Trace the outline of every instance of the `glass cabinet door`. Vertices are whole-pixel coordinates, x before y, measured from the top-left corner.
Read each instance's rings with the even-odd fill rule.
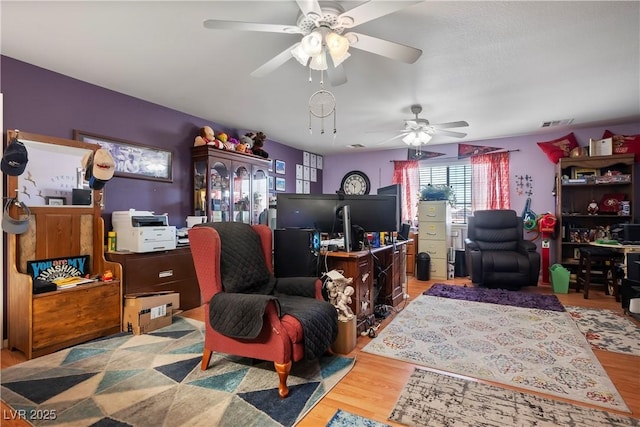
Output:
[[[235,167],[233,178],[233,221],[250,224],[251,219],[250,214],[251,176],[247,166],[241,165]]]
[[[207,216],[207,187],[206,183],[207,171],[207,162],[204,160],[194,162],[194,216]]]
[[[228,221],[230,217],[230,192],[229,169],[225,163],[217,161],[216,160],[210,170],[210,204],[211,216],[210,221],[217,222]]]
[[[252,223],[255,224],[267,224],[268,205],[269,201],[268,182],[268,175],[262,167],[254,166],[253,171],[253,186]]]

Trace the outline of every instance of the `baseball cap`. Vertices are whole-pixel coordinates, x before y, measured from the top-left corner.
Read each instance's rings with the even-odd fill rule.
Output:
[[[95,190],[99,190],[103,188],[108,180],[112,178],[114,173],[115,163],[112,157],[108,151],[104,149],[99,149],[94,152],[90,152],[85,155],[82,160],[82,165],[85,170],[85,178],[89,183],[89,187]]]
[[[28,160],[28,155],[27,150],[23,143],[14,138],[5,149],[3,155],[0,165],[2,172],[8,175],[17,176],[22,174],[26,167]]]
[[[30,210],[25,204],[21,202],[16,199],[10,199],[5,203],[3,216],[2,221],[2,228],[5,232],[13,234],[21,234],[26,232],[29,228]],[[23,210],[24,215],[27,217],[23,219],[16,219],[10,216],[10,212],[9,211],[12,204],[14,204]]]

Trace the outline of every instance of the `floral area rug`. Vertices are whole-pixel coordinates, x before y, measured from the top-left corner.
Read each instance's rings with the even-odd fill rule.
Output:
[[[530,427],[583,426],[619,427],[624,426],[640,426],[640,420],[609,412],[544,398],[534,395],[431,372],[417,368],[410,377],[389,417],[392,421],[411,426],[482,426],[503,427],[507,426]]]
[[[565,309],[559,300],[556,295],[545,295],[499,289],[472,287],[442,284],[434,284],[431,288],[423,293],[426,295],[473,301],[515,306],[517,307],[530,308],[558,311],[565,311]]]
[[[610,310],[600,309],[592,309],[574,306],[567,306],[566,309],[588,341],[595,348],[615,352],[640,356],[640,329],[634,323],[622,316]]]
[[[388,424],[382,423],[339,409],[332,418],[326,426],[327,427],[392,427]]]
[[[291,426],[304,416],[324,395],[348,373],[356,359],[338,356],[324,357],[319,360],[295,362],[288,380],[290,392],[286,400],[278,396],[278,377],[272,362],[265,362],[222,354],[214,354],[209,369],[202,371],[200,367],[203,345],[203,322],[175,316],[172,325],[143,335],[117,334],[22,363],[1,371],[1,399],[13,408],[15,414],[36,415],[30,421],[33,425],[95,426],[261,426]]]
[[[379,335],[364,347],[363,351],[467,376],[492,381],[621,411],[630,411],[603,368],[593,353],[590,346],[568,313],[421,295],[413,301],[386,326]]]

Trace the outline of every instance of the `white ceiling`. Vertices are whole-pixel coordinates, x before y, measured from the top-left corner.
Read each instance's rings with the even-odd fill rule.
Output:
[[[469,133],[464,139],[436,135],[431,144],[464,142],[553,131],[539,128],[544,121],[572,119],[574,127],[621,123],[640,119],[640,1],[465,2],[453,1],[427,1],[355,27],[354,31],[422,49],[423,53],[416,63],[409,65],[356,49],[344,64],[349,82],[338,87],[324,86],[336,96],[337,134],[332,138],[333,120],[325,119],[326,134],[320,135],[320,119],[312,119],[313,134],[309,135],[309,97],[321,87],[317,77],[309,84],[309,71],[292,59],[264,78],[254,78],[248,74],[302,37],[297,35],[204,29],[202,21],[211,19],[295,25],[299,10],[295,1],[103,1],[1,1],[1,40],[2,54],[91,83],[187,113],[233,129],[263,131],[269,139],[324,155],[350,149],[347,145],[357,143],[376,150],[403,147],[401,140],[379,145],[403,128],[403,120],[412,118],[409,105],[419,103],[424,107],[421,116],[433,123],[467,120],[469,127],[452,129]],[[345,11],[363,2],[343,1]]]

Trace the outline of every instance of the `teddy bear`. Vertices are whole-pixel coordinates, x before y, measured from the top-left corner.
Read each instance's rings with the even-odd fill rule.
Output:
[[[251,145],[252,145],[253,141],[250,135],[253,135],[250,133],[248,133],[240,137],[239,142],[236,147],[236,151],[243,153],[250,154],[252,153],[250,149]]]
[[[224,144],[220,140],[215,138],[215,134],[213,129],[209,126],[205,126],[200,128],[199,132],[194,141],[194,146],[207,145],[211,145],[219,149],[225,149]]]

